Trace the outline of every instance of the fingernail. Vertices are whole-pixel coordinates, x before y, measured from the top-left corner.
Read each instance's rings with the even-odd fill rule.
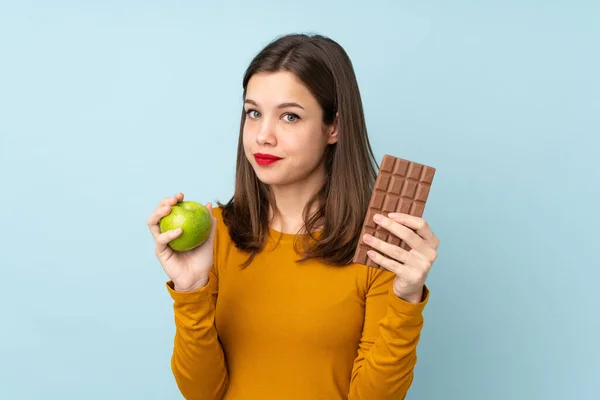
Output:
[[[366,243],[371,243],[372,240],[372,236],[368,234],[365,234],[363,237],[363,241]]]
[[[381,222],[382,220],[382,215],[378,214],[375,214],[375,216],[373,218],[374,221],[377,222]]]
[[[376,257],[375,256],[375,252],[370,250],[370,251],[367,252],[367,255],[372,258]]]

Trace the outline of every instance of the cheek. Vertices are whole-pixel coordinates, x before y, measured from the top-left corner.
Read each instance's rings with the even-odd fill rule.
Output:
[[[289,135],[290,139],[285,141],[285,145],[291,148],[295,153],[302,154],[309,157],[318,157],[320,153],[324,150],[326,144],[321,133],[316,127],[311,130],[294,135]]]
[[[251,129],[248,129],[245,125],[244,127],[242,137],[243,145],[245,150],[248,151],[252,145],[253,141],[254,141]]]
[[[295,166],[300,169],[311,168],[319,162],[322,156],[324,149],[322,142],[318,140],[315,136],[311,135],[310,136],[299,138],[281,138],[278,143],[280,148],[290,159]]]

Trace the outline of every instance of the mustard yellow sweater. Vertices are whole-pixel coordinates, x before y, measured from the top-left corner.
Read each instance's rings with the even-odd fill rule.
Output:
[[[267,247],[245,270],[238,266],[246,259],[246,254],[236,249],[221,218],[221,209],[215,208],[214,213],[218,221],[214,254],[214,265],[207,286],[192,293],[174,292],[172,280],[167,282],[167,288],[173,300],[176,329],[171,367],[180,391],[186,399],[269,400],[326,400],[347,399],[354,400],[403,399],[412,382],[418,343],[423,322],[422,313],[430,293],[426,287],[423,303],[413,304],[396,297],[391,289],[394,275],[389,272],[355,264],[344,267],[334,267],[315,261],[297,264],[293,243],[294,235],[284,233],[278,245],[279,232],[272,231]]]

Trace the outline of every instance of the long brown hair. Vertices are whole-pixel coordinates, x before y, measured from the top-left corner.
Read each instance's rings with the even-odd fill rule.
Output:
[[[323,124],[330,125],[338,118],[338,142],[327,146],[325,156],[326,179],[323,186],[307,204],[303,213],[305,237],[302,248],[300,261],[316,258],[333,265],[348,265],[352,260],[377,174],[377,165],[368,137],[360,93],[351,61],[342,47],[330,38],[318,35],[292,34],[277,38],[256,55],[245,72],[243,80],[243,98],[245,99],[248,82],[255,73],[285,71],[293,73],[312,92],[323,110]],[[277,212],[275,201],[268,187],[258,179],[244,152],[243,143],[243,131],[246,115],[242,108],[237,154],[235,192],[227,204],[218,203],[222,210],[223,220],[236,247],[250,254],[245,266],[251,262],[257,252],[263,250],[269,231],[269,212],[271,207]],[[316,227],[323,227],[317,236],[313,233]],[[312,215],[308,215],[314,204],[317,211]]]

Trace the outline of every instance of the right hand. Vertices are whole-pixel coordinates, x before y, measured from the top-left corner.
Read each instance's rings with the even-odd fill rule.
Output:
[[[173,281],[175,291],[187,292],[196,290],[206,285],[213,262],[213,247],[217,221],[212,212],[212,203],[206,205],[212,217],[211,231],[206,241],[196,248],[182,252],[173,251],[167,244],[182,234],[181,230],[171,230],[160,233],[159,220],[171,212],[171,206],[183,201],[184,193],[179,193],[175,196],[166,198],[162,200],[152,214],[147,220],[147,224],[154,238],[156,245],[155,254],[168,277]]]

